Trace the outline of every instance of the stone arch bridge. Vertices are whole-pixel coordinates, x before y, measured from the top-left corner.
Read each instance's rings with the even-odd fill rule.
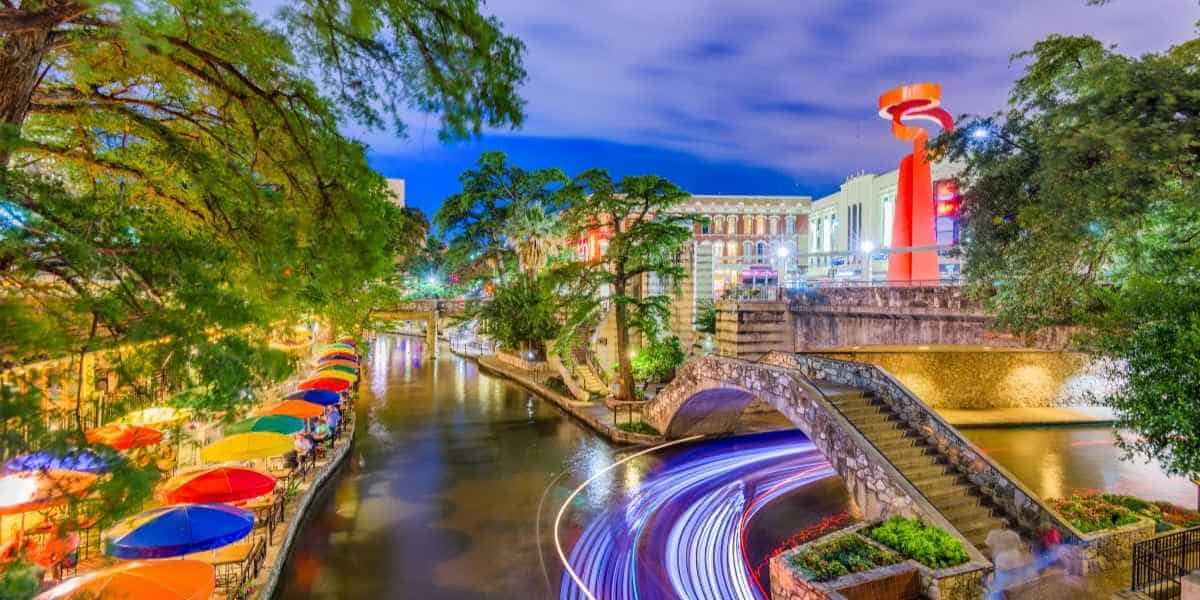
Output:
[[[1048,527],[1058,528],[1067,540],[1080,539],[1081,534],[881,368],[871,365],[789,353],[772,352],[756,362],[712,355],[691,360],[679,368],[675,378],[643,410],[645,420],[671,439],[698,433],[709,434],[732,433],[742,412],[757,399],[771,405],[805,434],[844,480],[850,495],[865,518],[875,519],[894,514],[920,518],[950,532],[969,544],[973,557],[981,559],[987,532],[1008,524],[1033,542]]]

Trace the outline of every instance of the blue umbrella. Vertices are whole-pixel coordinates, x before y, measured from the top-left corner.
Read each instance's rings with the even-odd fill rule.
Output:
[[[108,555],[124,559],[149,559],[174,557],[224,546],[246,537],[253,528],[254,518],[252,512],[223,504],[181,504],[149,510],[121,521],[106,533]]]
[[[301,400],[324,406],[336,405],[340,400],[340,394],[328,390],[312,389],[310,390],[303,390],[291,393],[285,397],[286,399]]]
[[[109,465],[106,459],[96,452],[83,449],[74,449],[59,452],[51,451],[39,451],[19,456],[9,461],[5,466],[5,470],[9,472],[19,472],[45,470],[63,470],[93,473],[101,473],[109,470]]]

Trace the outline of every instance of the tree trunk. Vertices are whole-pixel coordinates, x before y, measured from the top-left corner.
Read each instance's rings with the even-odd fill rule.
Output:
[[[47,28],[6,34],[0,37],[0,127],[11,126],[18,128],[22,125],[29,111],[32,94],[40,79],[39,74],[48,46],[51,30]],[[6,169],[10,158],[10,152],[0,145],[0,170]]]
[[[634,399],[633,391],[635,386],[629,353],[628,309],[626,304],[620,300],[625,296],[626,289],[623,277],[618,273],[614,286],[615,315],[617,335],[616,346],[618,357],[620,387],[617,400],[630,400]]]

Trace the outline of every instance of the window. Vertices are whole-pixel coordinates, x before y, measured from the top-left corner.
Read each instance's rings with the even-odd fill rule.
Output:
[[[732,257],[737,257],[737,246],[736,242],[732,241],[728,241],[726,244],[726,250],[725,255]]]
[[[756,221],[756,229],[754,233],[758,235],[764,235],[766,232],[766,217],[763,215],[758,215]]]
[[[718,258],[722,256],[724,248],[724,244],[720,242],[716,242],[718,243],[713,244],[712,251],[713,249],[713,256]]]
[[[773,215],[768,218],[769,224],[768,235],[774,235],[779,233],[778,221],[779,217],[774,215]]]
[[[717,215],[713,217],[712,233],[718,234],[722,233],[724,217],[720,215]]]
[[[852,253],[860,250],[862,238],[862,203],[857,203],[849,206],[847,210],[848,234],[848,245],[847,250]]]
[[[710,217],[703,215],[701,217],[701,223],[700,232],[703,236],[709,234],[710,230]]]
[[[786,234],[790,236],[791,235],[795,235],[795,217],[790,215],[785,217],[786,229]]]
[[[764,262],[764,258],[766,253],[766,245],[764,241],[758,241],[755,247],[756,262]]]
[[[748,257],[752,256],[754,252],[754,246],[752,242],[747,240],[743,244],[743,256]]]

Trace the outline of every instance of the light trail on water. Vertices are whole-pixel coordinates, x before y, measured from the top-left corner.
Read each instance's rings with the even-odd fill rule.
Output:
[[[756,514],[775,500],[834,473],[831,467],[809,442],[798,435],[767,435],[700,442],[668,457],[625,500],[593,518],[569,553],[569,571],[579,579],[563,575],[559,596],[561,600],[653,600],[673,598],[766,600],[767,595],[757,581],[747,553],[746,530]]]

